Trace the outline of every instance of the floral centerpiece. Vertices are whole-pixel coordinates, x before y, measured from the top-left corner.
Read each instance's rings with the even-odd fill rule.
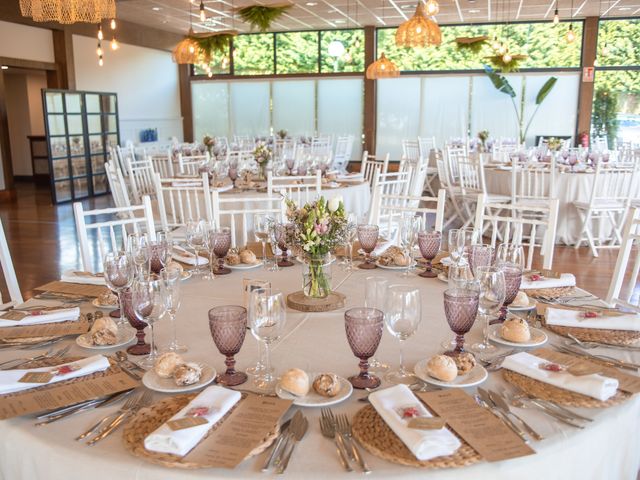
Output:
[[[205,135],[202,142],[205,147],[211,156],[213,156],[213,150],[217,143],[215,138],[208,135]]]
[[[482,151],[485,152],[487,151],[487,147],[486,143],[490,135],[488,130],[483,130],[479,132],[478,132],[477,136],[481,143]]]
[[[345,243],[348,229],[348,223],[343,201],[339,196],[328,201],[322,197],[316,201],[305,205],[301,208],[297,207],[294,201],[286,200],[288,220],[295,226],[290,243],[297,252],[303,254],[306,259],[306,272],[304,280],[304,294],[310,297],[321,298],[327,297],[331,291],[330,279],[325,270],[328,254]]]
[[[254,159],[258,165],[259,171],[259,176],[262,180],[266,178],[266,168],[272,157],[272,152],[270,148],[263,142],[259,142],[255,148],[253,152]]]
[[[563,141],[561,139],[554,137],[550,137],[547,141],[547,146],[550,151],[555,152],[559,151],[563,145]]]

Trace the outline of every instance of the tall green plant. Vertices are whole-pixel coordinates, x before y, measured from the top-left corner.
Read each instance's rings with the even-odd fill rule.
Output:
[[[619,122],[617,117],[618,109],[618,93],[607,88],[600,87],[596,90],[593,109],[592,121],[593,135],[598,136],[607,135],[608,144],[613,148],[619,127]]]
[[[535,100],[536,106],[525,126],[526,113],[525,108],[525,81],[522,85],[520,107],[519,109],[516,102],[516,92],[506,78],[498,73],[489,66],[485,64],[484,70],[495,88],[499,91],[509,96],[516,114],[518,126],[518,135],[520,143],[524,143],[527,133],[536,114],[539,108],[554,87],[557,81],[557,77],[550,77],[539,90]]]

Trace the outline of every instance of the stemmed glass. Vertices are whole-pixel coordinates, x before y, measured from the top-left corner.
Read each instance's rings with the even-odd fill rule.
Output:
[[[505,278],[505,287],[506,289],[505,298],[498,321],[500,323],[505,321],[507,317],[507,308],[515,299],[520,288],[524,266],[524,251],[521,245],[507,244],[501,244],[498,249],[496,256],[495,264],[502,270]]]
[[[155,324],[166,311],[166,306],[163,292],[164,288],[162,282],[155,277],[148,277],[148,278],[137,280],[132,286],[132,304],[134,313],[139,320],[148,324],[151,330],[151,338],[149,355],[139,363],[144,367],[152,368],[158,358],[155,341]]]
[[[257,240],[257,241],[261,242],[262,252],[263,268],[267,270],[267,263],[266,244],[269,238],[269,225],[271,218],[269,215],[262,213],[256,213],[253,218],[254,224],[254,234]]]
[[[357,226],[357,234],[361,247],[365,253],[365,261],[359,265],[359,268],[364,269],[373,269],[378,268],[371,258],[371,252],[375,249],[377,242],[379,233],[379,229],[378,225],[362,224]]]
[[[220,353],[226,356],[225,364],[227,368],[224,374],[219,374],[216,378],[216,382],[226,386],[232,386],[239,385],[247,381],[247,374],[235,370],[235,361],[234,357],[240,350],[245,338],[247,326],[247,311],[243,306],[230,305],[213,307],[208,313],[210,330],[214,342]]]
[[[150,249],[149,268],[150,272],[158,275],[163,268],[169,263],[172,257],[172,244],[168,233],[164,231],[160,231],[156,233],[156,241],[150,244]]]
[[[479,316],[484,319],[483,326],[483,342],[474,344],[471,346],[470,350],[479,353],[494,351],[497,348],[489,342],[489,321],[492,316],[499,312],[505,297],[505,279],[504,274],[500,268],[493,266],[477,266],[475,275],[479,285],[479,307],[478,305]]]
[[[295,265],[289,260],[288,253],[288,246],[289,240],[294,230],[294,226],[291,224],[278,223],[274,223],[275,235],[275,239],[277,243],[278,248],[282,251],[282,255],[280,259],[277,263],[278,267],[289,267]]]
[[[568,160],[567,158],[568,163],[571,167],[571,172],[574,172],[574,168],[577,163],[578,163],[578,159],[576,153],[572,152],[568,155]]]
[[[208,233],[208,245],[212,254],[212,272],[218,275],[223,275],[230,274],[232,270],[224,266],[224,260],[231,246],[231,232],[229,228],[222,228],[220,229],[210,229]],[[217,260],[213,263],[213,257]]]
[[[344,255],[340,263],[343,267],[345,271],[353,271],[353,257],[352,253],[353,249],[353,243],[356,237],[357,225],[357,215],[351,212],[347,217],[347,221],[345,233]]]
[[[232,182],[233,189],[237,188],[236,187],[236,181],[238,177],[238,166],[236,162],[231,162],[229,165],[228,171],[228,175],[230,179]]]
[[[124,314],[130,324],[136,331],[136,336],[137,340],[136,344],[132,345],[127,348],[127,353],[134,355],[148,355],[150,351],[150,345],[145,342],[145,334],[144,330],[148,325],[146,322],[139,320],[133,308],[131,287],[122,293],[123,297],[123,302]]]
[[[405,255],[409,259],[409,263],[402,271],[401,276],[405,278],[409,276],[409,272],[413,265],[413,248],[415,244],[416,237],[420,224],[420,217],[410,214],[408,215],[403,215],[401,220],[400,239],[401,245]]]
[[[376,388],[380,386],[381,380],[376,376],[368,373],[369,365],[367,360],[375,354],[382,336],[384,315],[382,311],[374,308],[362,307],[358,307],[347,310],[344,315],[345,317],[345,327],[347,339],[353,354],[360,359],[359,365],[360,369],[360,374],[352,376],[348,379],[354,388],[362,389],[369,388]]]
[[[279,271],[278,258],[278,240],[277,236],[276,223],[274,219],[270,217],[267,222],[268,234],[268,239],[271,251],[273,254],[273,261],[270,261],[268,271],[274,272],[275,271]]]
[[[292,173],[295,165],[295,158],[293,157],[287,157],[285,161],[289,176],[291,176],[294,174]]]
[[[183,353],[188,350],[186,346],[178,343],[177,338],[177,332],[176,315],[181,303],[180,269],[170,266],[164,268],[161,272],[161,279],[163,286],[163,291],[166,309],[170,317],[172,328],[172,339],[168,348],[172,352]]]
[[[476,268],[483,266],[489,266],[493,263],[492,259],[493,253],[493,246],[486,244],[478,244],[474,245],[471,245],[470,249],[469,260],[469,265],[471,272],[474,277],[476,276]]]
[[[370,276],[365,278],[365,307],[377,309],[384,312],[388,285],[387,277],[379,276]],[[371,357],[368,362],[370,370],[385,371],[389,369],[388,365],[378,360],[374,357]]]
[[[280,338],[284,332],[286,321],[286,307],[284,294],[282,292],[266,288],[264,289],[257,289],[251,292],[249,300],[249,324],[252,333],[256,339],[264,344],[265,369],[256,379],[256,385],[262,392],[272,392],[275,386],[276,378],[272,373],[270,354],[270,346]]]
[[[138,277],[142,277],[146,274],[148,274],[148,265],[150,257],[150,246],[148,237],[146,233],[134,233],[128,235],[127,242],[127,251],[130,255],[135,265]]]
[[[456,334],[456,345],[453,351],[448,351],[444,353],[455,357],[464,351],[464,335],[469,332],[475,320],[478,311],[479,297],[479,293],[477,290],[453,288],[455,289],[447,289],[444,293],[444,305],[445,315],[450,328]]]
[[[119,300],[119,305],[120,315],[118,321],[118,326],[125,326],[127,322],[124,312],[123,299],[123,292],[131,286],[135,275],[134,273],[135,267],[129,255],[124,252],[120,251],[107,253],[104,258],[103,263],[104,277],[108,287],[117,293]]]
[[[441,232],[435,231],[428,232],[426,231],[418,232],[418,245],[421,253],[427,262],[425,270],[418,275],[425,278],[433,278],[438,275],[432,270],[432,260],[435,258],[439,251],[441,246],[442,236]]]
[[[407,371],[404,365],[403,348],[403,342],[413,335],[416,331],[421,321],[421,298],[419,290],[410,286],[404,285],[392,285],[388,290],[386,297],[386,307],[384,315],[385,323],[388,331],[399,340],[400,350],[400,364],[398,370],[387,373],[385,379],[392,383],[411,384],[415,382],[415,376],[411,373]]]
[[[463,258],[464,251],[465,239],[464,233],[461,233],[461,229],[451,229],[448,233],[448,247],[449,253],[452,263],[456,264],[460,262]]]
[[[204,220],[194,221],[187,221],[186,232],[186,238],[188,245],[195,251],[195,266],[191,270],[192,273],[196,275],[202,275],[201,267],[201,259],[199,255],[200,251],[206,250],[207,232],[207,225]]]

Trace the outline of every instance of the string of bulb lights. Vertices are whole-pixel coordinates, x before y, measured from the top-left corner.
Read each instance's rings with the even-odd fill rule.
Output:
[[[105,37],[103,31],[102,26],[100,23],[97,34],[97,39],[98,39],[96,52],[98,57],[98,64],[101,68],[104,64],[104,53],[102,45]],[[112,37],[110,42],[109,42],[111,50],[115,51],[119,49],[119,44],[117,40],[115,32],[117,28],[117,23],[115,18],[112,18],[109,23],[109,27],[112,32]]]

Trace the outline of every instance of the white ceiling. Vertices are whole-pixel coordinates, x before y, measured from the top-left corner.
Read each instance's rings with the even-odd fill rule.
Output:
[[[340,0],[336,1],[318,0],[284,0],[294,6],[273,24],[275,31],[345,28],[373,25],[378,27],[398,25],[413,14],[417,0]],[[437,16],[438,22],[442,24],[515,21],[552,20],[556,0],[440,0],[440,12]],[[122,19],[172,32],[187,33],[189,26],[190,0],[118,0],[117,5],[117,16]],[[203,0],[209,19],[203,24],[199,18],[199,0],[191,0],[191,15],[195,31],[213,31],[234,28],[242,32],[250,31],[239,18],[233,18],[232,12],[234,8],[256,4],[283,4],[282,0]],[[624,17],[640,15],[640,0],[559,0],[559,12],[562,19],[574,18],[579,19],[587,16]]]

